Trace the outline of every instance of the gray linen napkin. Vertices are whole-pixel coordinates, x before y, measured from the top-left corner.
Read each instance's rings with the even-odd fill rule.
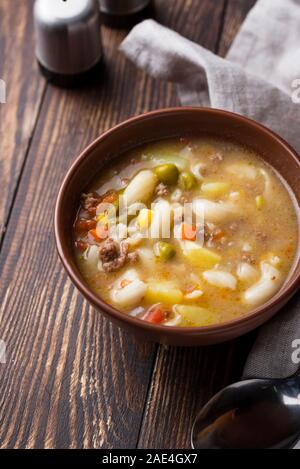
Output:
[[[150,19],[135,27],[121,45],[121,50],[130,60],[156,78],[172,81],[179,85],[179,95],[183,105],[206,105],[239,113],[263,123],[278,133],[300,152],[300,94],[294,86],[300,86],[295,80],[300,79],[300,0],[259,0],[246,19],[226,58],[221,58]],[[298,293],[291,302],[272,320],[261,328],[256,341],[245,366],[244,376],[269,377],[285,377],[295,372],[299,366],[292,361],[292,342],[300,338],[300,299]]]

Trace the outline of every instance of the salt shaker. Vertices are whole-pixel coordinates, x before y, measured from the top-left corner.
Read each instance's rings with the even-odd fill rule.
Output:
[[[71,86],[83,82],[97,73],[101,73],[100,69],[102,54],[102,47],[100,25],[100,16],[98,0],[36,0],[34,7],[34,18],[36,37],[36,56],[42,72],[54,84],[62,86]]]
[[[112,27],[121,28],[129,27],[146,18],[153,15],[153,0],[99,0],[100,5],[100,9],[102,17],[102,21],[107,25]]]

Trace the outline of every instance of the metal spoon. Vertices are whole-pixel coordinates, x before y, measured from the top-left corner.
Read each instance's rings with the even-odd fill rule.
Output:
[[[286,379],[254,379],[240,382],[227,387],[212,398],[199,413],[193,425],[191,437],[193,449],[291,449],[300,438],[300,376],[294,376]]]

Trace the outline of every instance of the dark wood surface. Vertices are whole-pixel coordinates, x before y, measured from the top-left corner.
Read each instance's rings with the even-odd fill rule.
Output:
[[[66,171],[82,149],[103,131],[128,117],[153,109],[179,104],[174,85],[153,80],[127,62],[116,49],[127,33],[102,27],[106,68],[100,84],[74,90],[62,90],[47,84],[39,74],[35,61],[31,1],[0,0],[0,77],[7,82],[7,104],[0,104],[0,248],[0,337],[7,345],[7,364],[0,364],[0,448],[189,448],[191,422],[197,410],[216,391],[239,377],[251,340],[249,336],[227,344],[205,348],[167,348],[152,344],[137,343],[134,338],[112,325],[86,303],[68,279],[57,257],[53,236],[53,210],[58,190]],[[157,20],[215,52],[225,55],[238,29],[255,0],[157,0]]]

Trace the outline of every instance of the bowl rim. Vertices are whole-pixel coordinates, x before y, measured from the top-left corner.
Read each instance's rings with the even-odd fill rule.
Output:
[[[277,142],[292,158],[298,166],[300,175],[300,157],[294,148],[275,132],[254,120],[233,112],[214,108],[186,106],[179,106],[159,109],[141,114],[127,119],[104,132],[83,150],[73,163],[64,178],[57,197],[54,216],[54,231],[57,251],[62,263],[73,283],[84,297],[95,307],[119,322],[126,323],[130,326],[143,329],[149,332],[155,332],[165,335],[201,335],[222,333],[246,325],[265,313],[274,308],[273,317],[280,309],[280,304],[288,300],[300,286],[300,271],[295,275],[297,263],[296,259],[287,279],[279,291],[267,302],[244,315],[231,320],[206,326],[196,327],[166,326],[149,323],[141,319],[128,315],[107,303],[90,289],[84,280],[73,268],[68,260],[68,256],[61,240],[61,234],[63,229],[62,210],[62,203],[69,184],[84,159],[104,140],[120,129],[148,119],[176,113],[182,114],[191,112],[212,114],[230,118],[248,125],[258,132],[265,134]],[[298,241],[298,262],[299,258],[300,235]]]

